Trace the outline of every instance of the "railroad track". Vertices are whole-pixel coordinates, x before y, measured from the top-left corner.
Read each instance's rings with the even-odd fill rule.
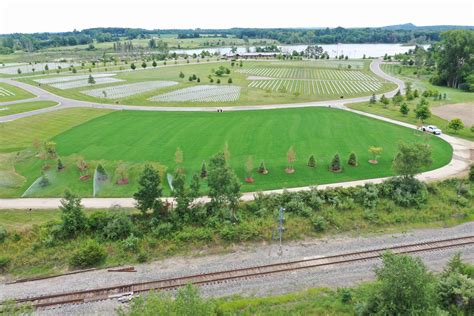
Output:
[[[15,300],[17,304],[24,304],[28,303],[37,308],[45,308],[68,304],[76,304],[118,298],[152,290],[172,290],[186,285],[190,283],[196,285],[202,285],[222,283],[240,279],[247,279],[259,277],[272,274],[324,266],[328,266],[359,261],[371,260],[379,258],[382,253],[386,251],[403,254],[409,254],[426,252],[459,247],[467,245],[474,244],[474,236],[466,236],[457,238],[447,239],[404,245],[390,247],[323,257],[314,258],[243,268],[215,272],[202,274],[191,275],[175,278],[166,279],[87,290],[24,298]]]

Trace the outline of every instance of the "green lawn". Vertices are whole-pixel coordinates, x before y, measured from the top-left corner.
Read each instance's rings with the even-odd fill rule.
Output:
[[[23,149],[31,146],[34,140],[44,141],[75,126],[79,125],[93,118],[110,112],[110,110],[103,110],[87,108],[72,108],[70,109],[64,109],[43,114],[33,116],[5,123],[0,124],[0,152],[11,152]]]
[[[19,100],[32,98],[36,96],[35,95],[27,91],[17,87],[4,83],[0,83],[0,103],[2,102],[6,102]]]
[[[4,116],[25,112],[32,111],[57,105],[57,103],[52,101],[36,101],[38,102],[33,102],[19,103],[6,106],[0,106],[0,116]]]
[[[348,90],[341,93],[339,91],[352,84],[350,81],[342,82],[340,87],[333,86],[334,80],[321,80],[318,84],[324,83],[326,90],[308,93],[312,82],[305,77],[278,78],[290,84],[286,92],[248,86],[252,81],[247,80],[248,74],[239,71],[250,70],[256,67],[267,67],[291,69],[294,73],[303,72],[306,66],[297,61],[288,61],[281,65],[275,65],[271,66],[271,62],[265,61],[244,61],[242,68],[237,65],[232,67],[229,61],[215,62],[215,58],[211,58],[212,63],[202,58],[198,64],[196,60],[191,60],[190,64],[175,64],[169,60],[164,68],[159,61],[161,67],[153,68],[149,62],[146,70],[139,70],[118,73],[116,77],[126,81],[113,84],[97,84],[91,87],[85,87],[63,90],[46,85],[42,85],[43,88],[56,94],[75,99],[101,103],[135,105],[172,106],[180,107],[187,106],[217,106],[221,107],[228,106],[264,104],[299,103],[305,102],[337,99],[341,97],[347,98],[371,95],[370,91]],[[236,101],[228,102],[155,102],[147,100],[159,94],[192,86],[210,84],[208,76],[212,73],[212,69],[216,69],[220,66],[228,67],[231,71],[231,75],[225,75],[220,78],[222,86],[228,85],[228,79],[232,77],[232,85],[241,86],[240,98]],[[119,99],[108,99],[91,97],[80,92],[85,90],[153,80],[171,80],[180,83],[171,87],[159,89]],[[341,78],[345,77],[342,69],[335,68],[329,69],[321,64],[321,70],[326,73],[334,73],[327,79]],[[361,69],[352,69],[353,73],[361,73],[380,81],[368,69],[369,61],[364,61]],[[380,93],[392,90],[397,86],[380,79],[381,87],[375,92]],[[200,78],[200,84],[195,81],[190,82],[188,77],[194,75]],[[21,79],[33,85],[38,85],[31,79]],[[320,70],[318,66],[313,66],[311,71],[316,73]],[[185,78],[179,78],[180,72],[184,72]],[[214,75],[213,79],[216,86],[218,77]],[[326,63],[326,60],[312,64]],[[141,63],[136,63],[136,67],[140,68]],[[126,65],[124,69],[129,69],[130,65]],[[300,91],[296,96],[293,91]],[[112,66],[107,68],[110,72]]]
[[[152,161],[161,165],[172,173],[175,168],[174,155],[176,148],[180,147],[184,153],[184,167],[188,176],[199,170],[202,162],[223,148],[227,141],[231,154],[230,163],[242,181],[245,176],[244,163],[248,156],[252,156],[255,168],[264,160],[270,172],[266,175],[254,174],[255,180],[253,184],[243,183],[242,190],[249,191],[294,187],[379,177],[392,175],[391,162],[397,151],[397,144],[402,141],[409,142],[428,142],[432,145],[434,162],[431,168],[437,168],[450,162],[452,151],[450,145],[439,138],[429,135],[421,136],[418,132],[388,123],[336,109],[322,108],[306,108],[265,111],[253,111],[214,113],[143,112],[139,111],[121,111],[98,117],[61,133],[53,138],[57,145],[58,151],[68,167],[61,174],[50,170],[51,186],[35,191],[31,196],[60,196],[67,186],[83,196],[92,195],[92,181],[78,181],[79,174],[75,165],[78,154],[89,162],[92,170],[98,162],[102,161],[113,182],[115,178],[114,171],[120,160],[129,168],[131,184],[120,186],[110,183],[104,185],[98,196],[130,196],[136,189],[136,179],[145,161]],[[29,158],[18,159],[15,166],[17,172],[29,179],[16,191],[16,195],[21,195],[40,174],[41,165],[48,163],[54,169],[55,161],[44,162],[31,154]],[[297,153],[296,172],[290,175],[285,173],[286,153],[291,145]],[[337,174],[327,171],[330,161],[336,152],[340,154],[344,165],[344,172]],[[377,165],[369,164],[368,146],[382,146],[384,150]],[[361,163],[355,168],[345,165],[350,151],[356,152]],[[306,166],[308,158],[312,154],[316,155],[317,168],[311,169]],[[170,192],[165,182],[165,192]]]

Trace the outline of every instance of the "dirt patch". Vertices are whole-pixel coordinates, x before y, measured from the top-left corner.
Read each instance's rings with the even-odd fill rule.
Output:
[[[447,120],[451,120],[455,118],[460,118],[463,122],[466,127],[468,127],[474,124],[474,103],[461,103],[459,104],[452,104],[435,107],[431,109],[433,113],[438,116]]]

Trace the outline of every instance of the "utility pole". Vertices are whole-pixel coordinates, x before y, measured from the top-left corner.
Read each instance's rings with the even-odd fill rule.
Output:
[[[281,207],[280,206],[279,213],[279,223],[278,227],[279,241],[279,251],[278,253],[281,257],[282,253],[282,237],[284,229],[283,225],[284,221],[284,214],[285,208]]]

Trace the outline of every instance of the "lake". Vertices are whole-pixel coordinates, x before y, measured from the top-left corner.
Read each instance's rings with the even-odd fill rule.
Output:
[[[349,58],[362,58],[364,54],[368,57],[378,57],[383,56],[387,53],[389,55],[400,53],[404,53],[411,49],[415,48],[415,45],[407,46],[400,44],[322,44],[323,49],[328,52],[331,57],[338,56],[342,54],[349,56]],[[211,53],[220,52],[221,55],[231,52],[231,47],[221,47],[217,48],[193,49],[172,50],[171,52],[175,52],[179,54],[186,54],[190,55],[194,54],[198,54],[205,50]],[[279,46],[283,52],[287,52],[291,53],[294,49],[299,52],[306,49],[307,45],[284,45]],[[247,47],[240,46],[236,48],[238,53],[243,53],[247,51]],[[249,49],[251,52],[255,51],[255,46],[250,46]],[[429,46],[426,44],[425,48]]]

